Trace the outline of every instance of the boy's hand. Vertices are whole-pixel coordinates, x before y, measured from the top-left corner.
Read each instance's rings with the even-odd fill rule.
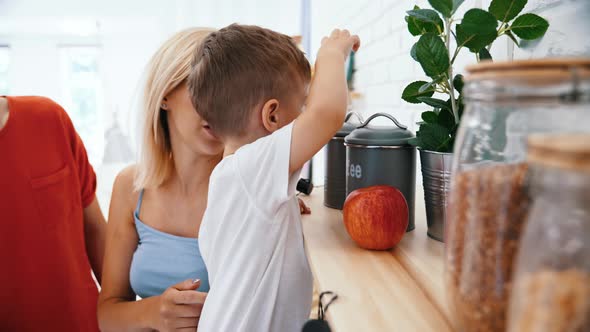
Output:
[[[299,205],[300,211],[301,214],[303,215],[307,214],[311,214],[311,210],[305,203],[301,198],[298,198]]]
[[[360,38],[356,35],[351,36],[350,32],[348,30],[344,30],[334,29],[329,37],[325,37],[322,39],[321,46],[318,52],[318,59],[324,55],[327,54],[337,53],[342,55],[345,60],[352,50],[356,52],[360,46]]]

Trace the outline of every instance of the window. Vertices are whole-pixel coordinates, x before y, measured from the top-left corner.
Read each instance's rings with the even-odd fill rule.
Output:
[[[10,48],[5,45],[0,45],[0,95],[9,95],[9,85],[8,81],[9,81],[8,73],[10,62]]]
[[[60,51],[60,56],[62,79],[63,105],[71,118],[74,125],[86,148],[90,162],[96,167],[102,159],[104,147],[104,139],[102,87],[99,72],[99,64],[100,46],[61,46]]]

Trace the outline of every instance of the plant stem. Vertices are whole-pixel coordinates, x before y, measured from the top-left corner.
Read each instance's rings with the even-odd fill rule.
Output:
[[[502,22],[497,32],[498,37],[504,34],[505,32],[506,31],[511,29],[507,26],[507,22]],[[492,44],[491,42],[486,48],[488,51],[489,52],[491,50]],[[479,59],[478,57],[478,61],[479,63]]]
[[[502,22],[502,23],[499,28],[498,31],[498,35],[500,35],[505,32],[505,31],[511,29],[508,27],[506,22]]]
[[[458,124],[459,122],[459,117],[456,103],[454,94],[453,75],[453,67],[452,63],[456,55],[451,62],[451,58],[449,58],[450,63],[449,64],[448,75],[447,80],[448,78],[449,91],[452,109],[453,114],[455,119],[455,123]],[[445,27],[447,32],[445,38],[445,44],[450,57],[450,36],[452,18],[445,18]]]

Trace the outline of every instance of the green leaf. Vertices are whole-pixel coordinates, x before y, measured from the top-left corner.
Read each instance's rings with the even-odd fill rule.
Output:
[[[464,81],[463,76],[464,75],[458,74],[454,77],[453,81],[453,85],[456,91],[457,90],[461,95],[464,84]]]
[[[443,100],[429,97],[418,97],[417,99],[422,102],[428,105],[436,108],[445,109],[449,110],[450,108],[449,104]]]
[[[429,9],[415,9],[406,12],[410,18],[416,19],[415,20],[424,24],[427,23],[435,25],[435,31],[425,31],[439,34],[437,33],[444,30],[443,22],[442,20],[436,11]],[[423,34],[424,32],[420,33]]]
[[[452,13],[454,14],[456,11],[465,0],[452,0],[453,4],[453,8]]]
[[[426,123],[422,125],[417,133],[417,138],[419,138],[420,143],[419,147],[423,149],[432,151],[445,152],[449,151],[449,144],[452,139],[451,135],[451,131],[437,123]]]
[[[533,40],[542,37],[548,29],[549,25],[548,21],[541,17],[535,14],[528,13],[520,16],[516,18],[510,27],[511,31],[519,37],[526,40]]]
[[[469,34],[486,34],[495,31],[498,25],[498,23],[493,15],[486,11],[481,9],[474,8],[466,12],[462,20],[461,25],[465,32]]]
[[[495,32],[487,34],[478,34],[480,35],[473,34],[469,34],[465,33],[460,25],[457,25],[457,35],[458,43],[463,46],[467,47],[471,52],[476,53],[480,50],[491,44],[497,37],[497,33]]]
[[[408,24],[408,31],[414,36],[418,36],[430,32],[438,34],[439,32],[436,25],[432,23],[423,22],[409,16],[406,16],[405,19]]]
[[[438,80],[434,80],[432,81],[424,84],[419,88],[419,92],[423,92],[432,89],[433,91],[436,87],[436,84],[438,84]]]
[[[432,7],[443,15],[443,17],[447,18],[451,17],[453,10],[453,5],[452,0],[428,0],[430,4]]]
[[[484,10],[475,8],[466,12],[461,23],[457,25],[457,39],[459,44],[468,47],[473,52],[479,52],[481,49],[490,44],[497,38],[497,33],[496,29],[498,25],[496,18],[491,14]]]
[[[410,54],[413,59],[418,62],[417,56],[416,55],[416,51],[417,43],[414,43],[414,44],[411,49]]]
[[[412,36],[416,36],[421,35],[421,29],[418,25],[417,23],[418,21],[411,17],[407,16],[405,18],[406,23],[407,21],[408,30]]]
[[[441,18],[440,17],[437,12],[431,9],[414,9],[406,12],[409,16],[415,18],[420,21],[425,22],[433,23],[438,25],[442,27],[443,23]]]
[[[444,43],[440,37],[432,33],[428,33],[420,37],[416,49],[416,56],[423,69],[427,76],[434,78],[446,72],[450,65],[449,57],[447,49]]]
[[[476,53],[480,50],[493,42],[497,37],[497,31],[485,34],[469,34],[464,31],[461,25],[456,25],[457,35],[457,40],[460,45],[468,48],[471,52]]]
[[[438,34],[440,32],[435,23],[431,23],[416,19],[415,17],[407,16],[405,17],[408,27],[408,31],[414,36],[418,36],[430,32]],[[418,10],[421,8],[415,5],[413,10]]]
[[[409,103],[413,103],[417,104],[422,102],[417,98],[422,97],[429,97],[433,95],[435,89],[430,89],[426,91],[419,91],[419,88],[428,82],[422,81],[416,81],[409,84],[404,90],[402,94],[402,99]]]
[[[508,36],[518,47],[520,47],[520,43],[519,42],[511,31],[506,31],[504,34]]]
[[[492,57],[488,50],[484,47],[479,52],[479,57],[480,61],[487,60],[492,60]]]
[[[422,35],[421,34],[421,28],[417,23],[418,21],[413,18],[409,16],[405,16],[405,20],[407,23],[408,27],[408,31],[414,36]],[[419,7],[415,5],[414,8],[414,10],[419,9]]]
[[[456,125],[454,116],[451,110],[446,109],[442,109],[440,113],[438,114],[437,123],[438,123],[451,131],[455,129]]]
[[[425,123],[437,123],[438,119],[438,114],[432,111],[426,111],[421,114],[421,118],[423,119]]]
[[[523,9],[528,1],[526,0],[492,0],[492,1],[489,7],[489,12],[495,16],[498,21],[503,22],[508,22],[515,18]]]

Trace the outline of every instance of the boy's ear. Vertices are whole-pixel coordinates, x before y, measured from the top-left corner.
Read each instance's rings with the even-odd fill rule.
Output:
[[[267,131],[271,133],[280,128],[279,123],[279,101],[276,99],[271,99],[264,103],[261,114],[262,118],[262,123],[264,127]]]

